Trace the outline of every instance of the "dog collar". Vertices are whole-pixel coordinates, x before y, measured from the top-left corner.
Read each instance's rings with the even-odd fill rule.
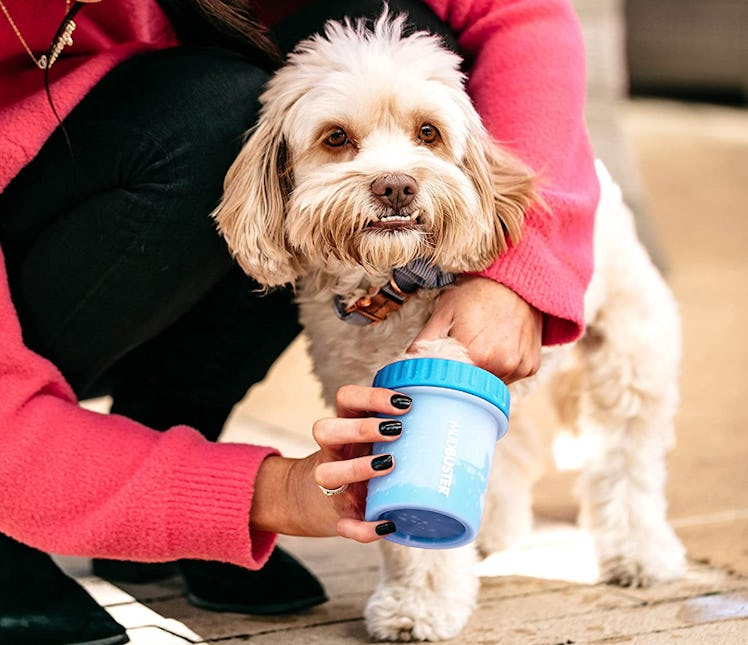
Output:
[[[456,278],[455,274],[443,271],[418,257],[405,265],[394,270],[389,282],[380,288],[373,288],[366,294],[350,305],[345,305],[342,296],[335,296],[334,304],[337,315],[342,320],[356,325],[363,326],[380,322],[403,305],[408,298],[420,288],[433,289],[438,289],[453,283]]]

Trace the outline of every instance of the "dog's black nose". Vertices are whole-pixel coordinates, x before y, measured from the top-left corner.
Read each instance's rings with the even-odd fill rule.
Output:
[[[371,191],[381,202],[398,212],[411,203],[418,191],[418,182],[412,177],[405,174],[387,174],[378,176],[371,184]]]

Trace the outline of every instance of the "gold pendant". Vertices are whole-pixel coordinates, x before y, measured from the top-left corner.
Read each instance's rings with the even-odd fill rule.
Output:
[[[66,24],[62,33],[52,48],[49,60],[48,61],[46,56],[41,56],[38,61],[38,66],[42,69],[51,68],[61,53],[65,46],[70,46],[73,44],[72,33],[76,27],[74,20],[69,20]]]

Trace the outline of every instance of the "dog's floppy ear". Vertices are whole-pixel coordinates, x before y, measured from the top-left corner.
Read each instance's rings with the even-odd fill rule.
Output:
[[[287,200],[294,184],[287,147],[280,128],[280,120],[263,115],[225,176],[223,200],[212,214],[231,252],[243,270],[265,287],[281,285],[294,281],[300,274],[295,254],[287,246],[284,224]]]
[[[514,244],[520,240],[525,214],[532,204],[540,201],[536,188],[536,180],[532,171],[514,156],[500,148],[483,129],[474,135],[468,136],[463,164],[467,175],[472,179],[480,200],[482,214],[488,221],[483,222],[494,238],[491,261],[506,250],[510,241]]]

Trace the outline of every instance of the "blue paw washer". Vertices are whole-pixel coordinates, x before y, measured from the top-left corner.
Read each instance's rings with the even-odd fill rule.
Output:
[[[375,375],[373,386],[393,389],[413,398],[412,409],[401,418],[404,432],[396,441],[374,443],[373,454],[392,453],[395,459],[395,469],[389,474],[369,481],[365,518],[369,521],[392,520],[398,530],[384,538],[406,546],[441,549],[457,547],[470,543],[477,535],[484,505],[488,479],[496,443],[507,431],[510,402],[509,390],[500,379],[478,367],[457,361],[428,358],[415,358],[388,364]]]

